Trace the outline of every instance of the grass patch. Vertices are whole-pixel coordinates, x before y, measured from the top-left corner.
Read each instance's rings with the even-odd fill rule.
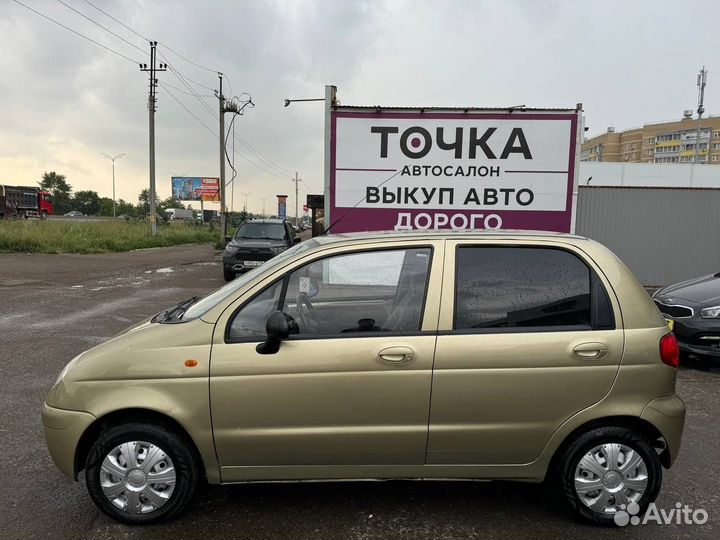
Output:
[[[0,252],[67,253],[78,253],[82,254],[116,252],[155,247],[166,247],[180,244],[199,243],[214,243],[218,242],[219,230],[215,227],[181,224],[158,225],[156,237],[151,236],[149,223],[117,220],[102,220],[87,222],[20,220],[16,221],[0,220]]]

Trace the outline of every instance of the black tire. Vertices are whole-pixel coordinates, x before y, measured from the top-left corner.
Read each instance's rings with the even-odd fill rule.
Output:
[[[224,266],[223,271],[224,280],[227,282],[234,280],[236,276],[235,272],[234,272],[226,267],[225,268]]]
[[[561,495],[575,515],[594,524],[606,526],[615,526],[614,515],[594,511],[582,501],[575,491],[575,472],[581,458],[596,446],[611,443],[619,443],[629,447],[640,455],[645,463],[647,470],[648,480],[646,488],[642,496],[637,503],[639,507],[639,511],[637,515],[642,516],[647,509],[649,504],[657,498],[662,482],[662,469],[659,456],[652,446],[652,442],[642,434],[624,427],[610,426],[597,428],[580,435],[567,446],[558,462],[557,483]]]
[[[129,524],[146,524],[173,519],[183,512],[193,496],[199,476],[199,465],[190,442],[164,427],[159,425],[135,422],[115,426],[102,432],[89,451],[85,469],[87,489],[91,497],[100,510],[113,519]],[[174,489],[168,500],[159,508],[148,513],[136,514],[128,513],[114,505],[104,494],[101,487],[100,470],[104,459],[112,450],[121,444],[130,441],[144,441],[159,446],[171,459],[175,469],[176,481]]]

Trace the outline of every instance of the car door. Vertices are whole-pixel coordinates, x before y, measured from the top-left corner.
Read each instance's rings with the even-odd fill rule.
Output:
[[[430,279],[442,272],[443,242],[410,243],[397,246],[385,242],[335,249],[290,265],[247,292],[223,313],[216,326],[211,363],[210,392],[215,443],[223,481],[270,479],[420,476],[426,451],[430,390],[440,294],[440,279]],[[285,314],[291,333],[275,354],[259,354],[255,347],[265,339],[265,319],[277,309]]]
[[[528,242],[508,241],[500,245],[485,241],[468,242],[448,241],[446,247],[446,268],[433,379],[427,464],[457,464],[500,465],[529,463],[536,459],[554,431],[573,414],[600,401],[611,388],[622,356],[623,334],[616,300],[598,268],[577,248],[557,242]]]

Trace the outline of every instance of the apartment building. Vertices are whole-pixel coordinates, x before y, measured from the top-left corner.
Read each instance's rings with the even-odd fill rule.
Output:
[[[720,116],[710,116],[702,119],[700,125],[700,135],[698,140],[697,134],[698,120],[692,117],[692,111],[687,110],[681,120],[672,122],[648,123],[639,128],[634,128],[623,131],[617,131],[611,127],[601,135],[586,139],[581,148],[581,161],[644,163],[691,163],[695,161],[696,145],[699,145],[699,163],[720,164]]]

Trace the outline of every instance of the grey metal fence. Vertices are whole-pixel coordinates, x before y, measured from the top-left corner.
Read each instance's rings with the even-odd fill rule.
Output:
[[[696,188],[614,187],[599,186],[579,186],[577,202],[576,233],[597,240],[610,248],[638,277],[645,286],[665,285],[702,275],[720,271],[720,189]]]

